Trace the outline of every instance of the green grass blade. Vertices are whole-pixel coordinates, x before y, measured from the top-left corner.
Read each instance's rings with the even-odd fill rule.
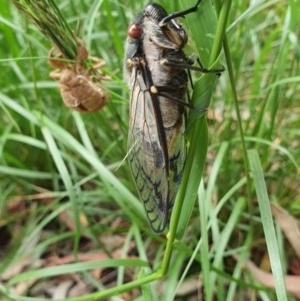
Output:
[[[188,120],[190,127],[188,130],[188,140],[190,143],[184,174],[177,200],[184,198],[183,203],[185,204],[186,212],[182,213],[182,217],[179,224],[177,239],[183,238],[182,237],[196,199],[197,192],[203,172],[207,150],[207,125],[205,116],[201,113],[197,112],[197,108],[206,109],[210,103],[217,79],[216,74],[205,74],[195,83],[193,92],[192,101],[196,109],[191,111]],[[215,47],[214,44],[219,45],[222,43],[222,35],[215,37],[215,32],[218,28],[216,15],[209,1],[203,1],[195,13],[186,16],[188,26],[191,31],[195,45],[204,67],[209,67],[209,61],[215,61],[219,54],[215,53],[215,57],[211,59],[211,49]],[[193,1],[187,1],[184,6],[191,5]]]
[[[190,141],[194,141],[190,146],[184,174],[180,190],[178,194],[178,199],[183,198],[184,210],[180,210],[180,217],[178,222],[176,238],[180,240],[183,236],[191,215],[194,208],[200,181],[204,169],[207,150],[208,140],[207,126],[205,118],[201,118],[198,122],[198,131],[193,131],[190,137]],[[193,160],[188,159],[193,158]]]
[[[107,260],[99,261],[84,262],[62,265],[60,266],[50,267],[22,273],[10,279],[9,283],[12,285],[16,283],[31,279],[41,278],[73,273],[79,272],[86,271],[97,268],[114,267],[124,266],[139,267],[144,267],[148,266],[148,263],[138,259],[105,259]]]
[[[285,284],[283,272],[276,234],[270,206],[270,202],[269,200],[265,182],[263,172],[260,161],[259,156],[256,150],[249,150],[248,153],[249,158],[249,162],[252,174],[259,206],[261,214],[261,219],[265,235],[268,252],[270,259],[271,266],[274,278],[277,300],[287,301],[287,297],[285,288]]]

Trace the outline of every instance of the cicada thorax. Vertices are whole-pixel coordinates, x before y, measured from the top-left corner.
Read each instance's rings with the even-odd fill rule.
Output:
[[[126,50],[125,67],[128,83],[131,91],[130,100],[130,116],[128,142],[128,158],[137,189],[145,207],[148,219],[153,230],[158,233],[163,231],[168,221],[169,212],[173,205],[181,180],[185,163],[186,155],[185,124],[186,112],[188,76],[186,69],[176,67],[176,62],[188,62],[182,49],[187,41],[187,36],[185,31],[176,21],[172,20],[161,26],[160,22],[168,15],[162,7],[156,4],[148,4],[143,12],[137,16],[133,23],[129,26]]]
[[[49,62],[51,66],[58,68],[59,69],[50,73],[50,77],[59,81],[59,88],[62,99],[66,106],[80,112],[93,112],[99,110],[105,105],[108,98],[108,93],[100,83],[100,81],[104,79],[106,80],[110,78],[103,75],[101,69],[105,64],[105,62],[99,58],[89,57],[87,49],[80,43],[79,43],[76,61],[72,62],[64,63],[63,60],[58,60],[63,58],[62,54],[60,54],[53,56],[54,49],[51,50],[49,56]],[[89,67],[85,66],[87,61],[93,62],[93,66]]]

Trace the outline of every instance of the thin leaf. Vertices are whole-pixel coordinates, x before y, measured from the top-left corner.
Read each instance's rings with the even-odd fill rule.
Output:
[[[266,239],[267,246],[270,258],[271,266],[274,277],[275,287],[276,291],[277,299],[283,301],[287,301],[287,297],[285,287],[284,276],[282,270],[280,255],[278,248],[277,240],[274,227],[271,211],[270,205],[263,173],[258,154],[256,150],[249,150],[248,153],[249,159],[249,163],[252,173],[258,201],[261,214],[262,222],[263,227]]]

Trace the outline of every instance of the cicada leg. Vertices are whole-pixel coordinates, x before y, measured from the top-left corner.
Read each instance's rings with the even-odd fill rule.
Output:
[[[204,68],[199,57],[195,58],[194,57],[188,58],[184,60],[181,59],[171,58],[168,57],[163,59],[160,62],[162,66],[167,66],[176,68],[181,69],[186,69],[190,70],[199,71],[203,73],[215,73],[219,77],[221,72],[225,71],[225,67],[214,69],[210,69]],[[199,67],[192,65],[196,62],[197,62],[199,66]]]

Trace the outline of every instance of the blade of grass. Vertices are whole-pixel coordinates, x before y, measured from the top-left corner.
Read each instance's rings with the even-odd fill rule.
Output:
[[[228,74],[233,98],[233,102],[235,107],[235,111],[237,115],[238,128],[239,130],[241,140],[241,144],[243,155],[244,163],[244,167],[248,183],[250,183],[249,172],[249,168],[248,164],[246,146],[242,124],[242,120],[238,100],[235,78],[231,61],[230,49],[227,38],[226,33],[224,33],[222,43],[223,41],[224,54],[225,54],[227,69]],[[222,15],[226,20],[230,9],[231,4],[231,0],[225,0],[226,6],[222,5],[222,8],[219,0],[214,0],[215,5],[220,16]],[[249,205],[251,211],[250,192],[250,188],[248,184],[247,190]],[[228,9],[227,13],[224,12],[225,9]],[[217,45],[214,49],[218,49]],[[226,23],[223,22],[225,27]]]
[[[207,150],[207,128],[206,117],[201,113],[196,121],[190,125],[188,132],[188,140],[190,143],[184,174],[177,200],[184,198],[183,202],[187,211],[191,211],[194,206],[198,189],[204,168]],[[192,34],[199,55],[201,59],[206,58],[206,65],[203,61],[203,65],[206,66],[211,62],[209,66],[218,58],[219,54],[215,50],[213,54],[211,49],[218,49],[220,52],[220,45],[222,45],[222,31],[225,31],[224,23],[227,19],[224,15],[217,25],[217,20],[210,1],[203,1],[198,8],[197,12],[186,16],[187,22]],[[217,78],[214,74],[204,74],[195,84],[192,99],[192,103],[196,103],[201,99],[205,99],[204,102],[208,105],[214,89]],[[179,231],[176,237],[179,239],[183,236],[184,230],[190,216],[190,212],[186,212],[179,223]],[[190,0],[185,3],[186,8],[188,3],[191,7],[194,1]],[[213,33],[220,27],[218,37]],[[191,118],[194,120],[195,118],[192,114]],[[199,35],[199,30],[201,31]]]
[[[45,268],[32,271],[28,271],[17,275],[9,280],[10,285],[31,279],[43,278],[48,277],[59,275],[67,274],[85,271],[97,268],[116,267],[122,266],[139,267],[144,267],[148,266],[148,263],[138,259],[107,259],[102,261],[80,262],[79,263],[67,264],[59,266]]]
[[[81,230],[80,229],[81,224],[80,223],[79,216],[78,201],[74,186],[71,179],[70,174],[61,155],[61,154],[53,137],[48,129],[43,126],[41,129],[48,147],[50,153],[55,163],[57,170],[58,170],[67,192],[69,198],[72,204],[75,223],[74,238],[74,244],[73,249],[75,258],[77,261],[78,250],[79,246],[80,234]]]
[[[277,298],[276,300],[287,301],[287,296],[286,294],[284,277],[281,263],[280,252],[279,252],[276,234],[273,220],[267,191],[262,168],[260,162],[259,156],[256,150],[248,150],[249,163],[253,177],[256,193],[260,210],[262,223],[265,235],[268,252],[270,259],[271,267],[274,277],[275,287]]]

